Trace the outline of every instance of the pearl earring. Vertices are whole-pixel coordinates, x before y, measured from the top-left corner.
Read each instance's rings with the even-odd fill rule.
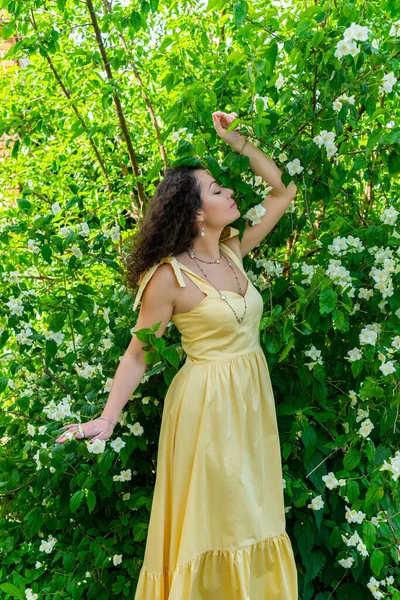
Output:
[[[203,223],[205,222],[202,222],[202,227],[201,236],[203,236],[204,238],[205,235]]]

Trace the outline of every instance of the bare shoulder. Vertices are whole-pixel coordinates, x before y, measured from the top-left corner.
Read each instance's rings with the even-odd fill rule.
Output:
[[[171,319],[176,301],[178,284],[171,266],[167,262],[158,267],[148,282],[143,292],[141,305],[135,329],[149,328],[156,323],[162,322],[156,335],[159,336],[163,335],[166,327]],[[139,342],[133,339],[128,349],[133,353],[138,353],[141,347]]]
[[[143,299],[147,291],[147,296],[156,298],[158,297],[162,298],[163,296],[169,303],[171,300],[175,301],[176,291],[179,287],[174,271],[169,263],[164,263],[159,266],[151,278],[144,291]]]

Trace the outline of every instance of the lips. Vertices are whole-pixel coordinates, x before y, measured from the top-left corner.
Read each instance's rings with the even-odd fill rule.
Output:
[[[230,207],[232,208],[232,207],[236,206],[236,205],[235,201]]]

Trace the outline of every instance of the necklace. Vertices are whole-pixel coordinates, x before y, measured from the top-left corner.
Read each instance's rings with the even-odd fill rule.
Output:
[[[198,263],[200,269],[207,279],[212,287],[219,293],[221,299],[226,302],[233,312],[238,323],[241,323],[243,320],[247,310],[247,305],[245,295],[247,294],[242,295],[242,290],[237,276],[230,261],[220,251],[219,257],[214,261],[206,261],[198,258],[193,251],[188,251],[190,258],[209,264],[213,264],[220,263],[221,255],[224,257],[234,274],[242,297],[244,301],[245,309],[242,317],[238,317],[237,313],[227,300],[226,296],[216,289],[214,285],[211,282],[208,276],[204,271]]]

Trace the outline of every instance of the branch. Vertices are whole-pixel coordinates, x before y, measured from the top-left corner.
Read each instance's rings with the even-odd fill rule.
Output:
[[[104,163],[100,155],[92,137],[88,135],[88,139],[91,146],[94,152],[105,177],[107,183],[107,187],[112,200],[113,198],[113,192]],[[66,88],[53,63],[52,60],[46,50],[42,48],[46,59],[56,79],[67,98],[71,101],[71,95],[67,88]],[[85,131],[89,133],[88,129],[84,120],[77,108],[73,102],[71,102],[71,106],[73,110],[80,122]],[[31,17],[30,21],[36,32],[38,29],[34,16],[32,9],[31,11]]]
[[[48,376],[50,378],[53,380],[63,389],[69,394],[73,393],[72,392],[70,388],[69,388],[61,381],[56,377],[55,377],[45,366],[44,371]]]
[[[167,166],[167,158],[165,149],[161,139],[161,135],[157,120],[151,103],[144,88],[144,86],[140,75],[137,69],[132,60],[129,57],[128,60],[129,64],[131,64],[133,72],[137,80],[138,84],[141,89],[141,94],[144,101],[147,107],[151,121],[155,129],[161,156],[165,169]],[[112,13],[112,8],[110,0],[103,0],[103,4],[107,13]],[[128,47],[121,33],[118,31],[117,33],[123,47],[127,54],[129,53]]]
[[[115,90],[115,86],[113,85],[113,98],[116,108],[117,114],[121,128],[127,147],[129,159],[134,173],[137,179],[141,178],[136,159],[135,153],[133,147],[131,137],[129,132],[119,96]],[[108,81],[112,84],[114,83],[113,77],[102,38],[99,26],[93,5],[92,0],[86,0],[86,2],[90,15],[95,34],[105,69]],[[141,208],[143,211],[145,196],[141,181],[136,182],[139,200],[141,204]]]

